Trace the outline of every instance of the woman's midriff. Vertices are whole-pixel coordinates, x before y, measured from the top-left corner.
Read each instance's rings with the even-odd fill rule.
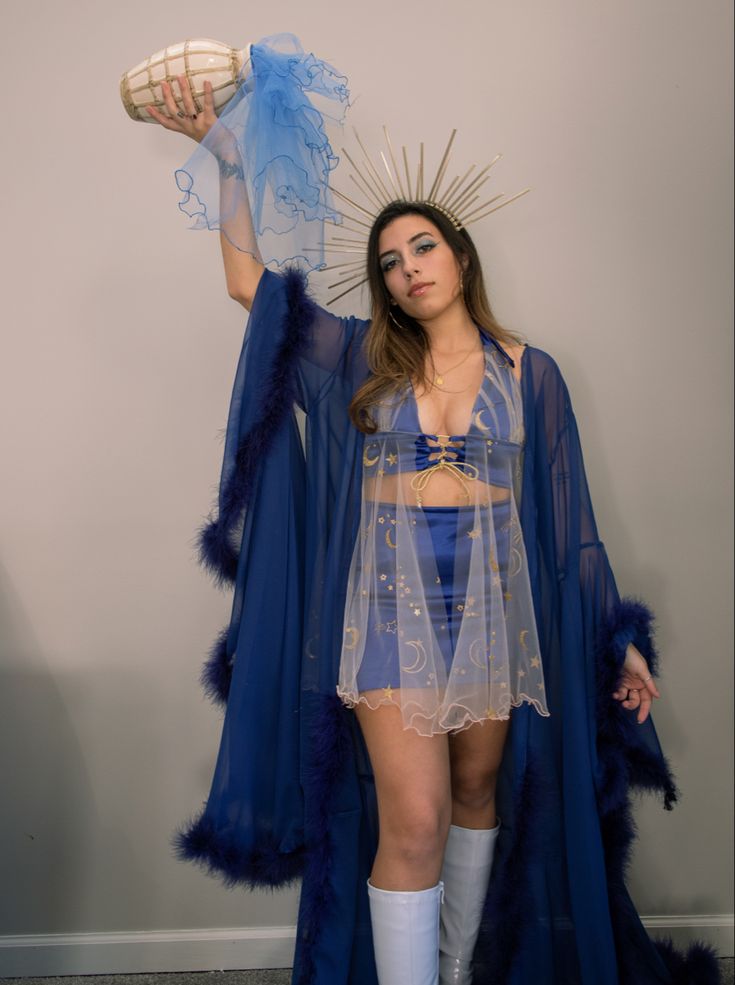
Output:
[[[509,501],[510,489],[485,483],[479,479],[468,480],[463,485],[453,473],[437,470],[419,494],[412,484],[420,472],[403,472],[397,475],[364,478],[364,495],[366,500],[385,503],[402,501],[408,505],[419,505],[417,497],[420,495],[420,505],[429,507],[442,506],[464,506],[478,503],[482,506]]]

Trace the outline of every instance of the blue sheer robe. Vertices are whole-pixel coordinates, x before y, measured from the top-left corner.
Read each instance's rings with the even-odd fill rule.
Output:
[[[217,512],[201,532],[202,558],[219,579],[235,584],[231,622],[216,641],[204,672],[205,688],[227,704],[220,749],[207,807],[177,838],[179,853],[232,884],[278,886],[303,877],[293,978],[294,985],[376,985],[366,886],[378,839],[374,780],[356,717],[335,697],[347,576],[359,520],[363,437],[349,422],[346,406],[368,371],[361,345],[368,322],[329,315],[309,300],[300,273],[265,273],[257,290],[233,390]],[[575,420],[566,386],[553,359],[529,345],[521,362],[525,433],[521,517],[546,684],[549,718],[524,705],[513,712],[497,793],[498,812],[503,822],[476,955],[476,981],[490,985],[690,985],[717,982],[716,962],[706,948],[694,947],[686,957],[650,942],[624,886],[624,872],[633,832],[630,810],[631,790],[657,791],[670,809],[677,793],[650,718],[642,725],[611,696],[630,641],[641,650],[655,673],[650,613],[641,603],[620,599],[593,516]],[[297,406],[306,412],[305,450],[293,410]]]

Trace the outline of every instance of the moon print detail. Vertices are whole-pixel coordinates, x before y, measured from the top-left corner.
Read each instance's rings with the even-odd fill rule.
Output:
[[[427,662],[427,656],[425,647],[421,640],[410,640],[405,643],[406,646],[411,647],[415,650],[416,656],[414,663],[408,666],[402,665],[401,669],[407,673],[419,673],[425,669]]]
[[[474,423],[478,430],[485,432],[489,430],[489,425],[484,424],[482,421],[482,415],[485,409],[484,408],[477,411],[474,416]]]
[[[381,456],[380,449],[373,459],[369,455],[369,449],[377,446],[373,442],[364,448],[363,455],[363,465],[367,467],[371,467],[377,463]]]

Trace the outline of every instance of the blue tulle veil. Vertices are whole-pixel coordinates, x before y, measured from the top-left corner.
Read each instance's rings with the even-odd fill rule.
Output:
[[[251,45],[250,57],[241,70],[238,91],[225,107],[219,119],[183,167],[176,171],[176,182],[182,194],[178,207],[193,220],[193,229],[221,230],[238,249],[261,258],[266,265],[276,268],[295,262],[309,270],[324,267],[324,222],[341,222],[329,189],[329,175],[338,163],[327,134],[328,123],[340,124],[349,105],[347,79],[326,62],[305,51],[293,34],[278,34]],[[222,145],[227,148],[227,160],[244,180],[220,184],[219,159]],[[239,213],[245,192],[253,224],[241,221]]]

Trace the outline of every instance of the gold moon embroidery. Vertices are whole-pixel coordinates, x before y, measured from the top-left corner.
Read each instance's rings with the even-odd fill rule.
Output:
[[[370,458],[368,453],[370,446],[369,444],[364,450],[363,457],[363,465],[369,467],[375,465],[379,461],[380,457],[380,451],[374,458]]]
[[[489,425],[484,425],[482,422],[481,416],[485,409],[484,408],[476,412],[474,419],[475,426],[481,431],[485,431],[489,430]]]
[[[344,649],[349,650],[354,650],[357,644],[359,637],[359,630],[355,627],[345,627],[344,633],[345,637],[344,644]]]
[[[387,546],[395,551],[397,545],[395,543],[391,543],[391,539],[392,527],[388,527],[385,534],[385,538]]]
[[[419,673],[425,668],[427,661],[427,655],[422,641],[418,640],[406,641],[406,645],[414,648],[416,655],[416,660],[412,665],[408,666],[401,665],[401,669],[407,673]]]
[[[519,634],[519,642],[521,646],[524,650],[528,649],[526,642],[526,637],[528,636],[529,630],[527,629],[522,629]]]

